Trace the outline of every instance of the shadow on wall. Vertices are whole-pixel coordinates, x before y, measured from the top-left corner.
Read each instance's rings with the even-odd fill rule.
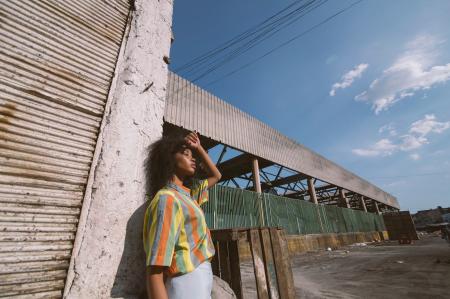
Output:
[[[125,240],[123,253],[116,274],[113,286],[110,294],[111,298],[143,299],[148,297],[146,295],[145,276],[146,272],[145,261],[145,253],[143,247],[142,232],[144,216],[147,206],[147,202],[139,207],[132,215],[127,223]]]

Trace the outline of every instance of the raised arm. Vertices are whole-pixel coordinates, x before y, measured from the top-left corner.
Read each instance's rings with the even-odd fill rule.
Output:
[[[188,145],[193,151],[195,151],[203,163],[208,176],[207,178],[208,182],[208,188],[209,188],[216,184],[220,179],[222,175],[216,166],[200,143],[200,140],[196,132],[190,132],[185,138]]]

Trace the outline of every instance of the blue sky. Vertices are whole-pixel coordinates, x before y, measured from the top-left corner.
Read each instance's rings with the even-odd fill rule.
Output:
[[[397,197],[402,209],[418,210],[450,205],[450,17],[450,1],[444,0],[401,1],[365,0],[290,44],[243,70],[212,85],[207,84],[264,53],[295,35],[311,27],[356,1],[327,1],[314,11],[245,54],[197,82],[200,86],[324,156],[359,175]],[[222,1],[192,0],[188,1],[175,1],[173,27],[175,38],[171,51],[171,69],[175,69],[184,63],[224,42],[267,18],[294,1],[241,0]]]

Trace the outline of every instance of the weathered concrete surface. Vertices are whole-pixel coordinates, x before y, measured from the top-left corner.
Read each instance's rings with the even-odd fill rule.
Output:
[[[331,234],[320,234],[298,235],[291,235],[287,236],[288,246],[290,255],[294,255],[299,253],[321,249],[325,249],[329,247],[335,249],[339,247],[356,243],[360,243],[386,240],[388,239],[388,235],[386,231],[382,232],[363,232],[353,233]],[[251,255],[249,243],[245,241],[240,241],[239,248],[242,259],[250,259]]]
[[[360,246],[350,246],[329,252],[324,250],[299,254],[293,257],[291,261],[297,298],[312,299],[340,298],[344,299],[371,298],[419,299],[426,298],[449,298],[450,282],[450,246],[438,236],[425,236],[411,245],[399,245],[397,241],[388,241]],[[243,278],[244,295],[246,299],[256,299],[256,287],[250,262],[243,262],[241,266],[241,274]]]
[[[64,298],[139,298],[144,296],[145,292],[144,274],[145,268],[141,233],[145,198],[145,182],[143,164],[146,157],[146,147],[162,135],[163,114],[168,72],[166,63],[162,60],[164,56],[169,56],[173,2],[169,1],[145,0],[135,0],[129,28],[129,34],[122,46],[101,129],[86,192],[64,294]]]
[[[216,276],[213,276],[213,286],[212,293],[211,295],[212,299],[235,299],[237,298],[233,291],[227,282]]]

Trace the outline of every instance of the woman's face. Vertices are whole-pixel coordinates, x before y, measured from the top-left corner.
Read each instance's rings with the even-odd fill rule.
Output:
[[[193,176],[195,172],[196,168],[195,159],[192,154],[192,152],[190,148],[185,148],[175,154],[175,172],[180,176],[184,178],[184,177]]]

